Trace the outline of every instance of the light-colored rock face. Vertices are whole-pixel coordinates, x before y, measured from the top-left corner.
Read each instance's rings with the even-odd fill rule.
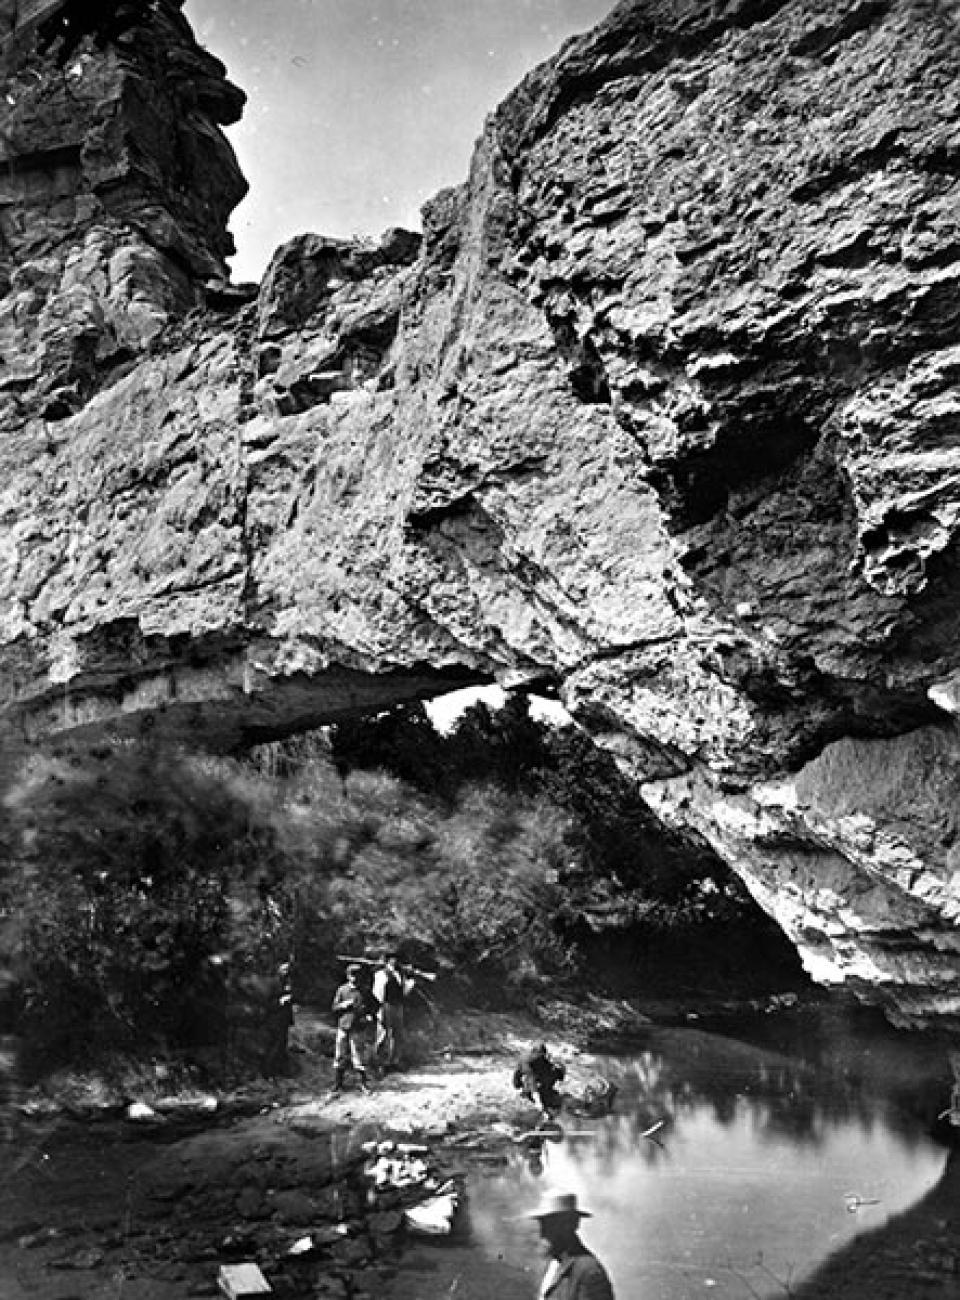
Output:
[[[226,747],[471,681],[554,682],[571,711],[638,776],[663,816],[714,843],[800,947],[813,974],[883,998],[898,1017],[960,1024],[960,971],[952,790],[960,693],[957,440],[960,363],[960,24],[950,5],[924,0],[629,3],[534,74],[488,119],[467,183],[426,206],[424,240],[397,230],[367,244],[306,236],[280,249],[257,294],[215,283],[240,182],[217,127],[238,103],[188,39],[177,5],[167,0],[128,42],[81,52],[72,79],[84,112],[69,124],[40,108],[26,55],[6,58],[14,99],[1,141],[24,115],[41,135],[0,213],[9,288],[0,302],[0,693],[9,736],[30,740],[58,730],[144,729]],[[165,42],[176,47],[188,128],[172,154],[141,105]],[[187,186],[171,190],[171,158],[189,166]]]
[[[698,829],[721,856],[733,863],[763,909],[775,918],[796,947],[810,976],[827,985],[843,984],[870,999],[881,1001],[893,1019],[904,1024],[931,1022],[960,1029],[960,862],[957,851],[958,754],[952,731],[927,728],[893,740],[836,742],[799,772],[756,784],[740,793],[723,793],[697,772],[647,786],[648,801],[665,822]]]

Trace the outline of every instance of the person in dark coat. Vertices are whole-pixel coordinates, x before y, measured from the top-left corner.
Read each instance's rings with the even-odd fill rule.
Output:
[[[605,1268],[583,1243],[578,1234],[580,1218],[591,1217],[589,1212],[578,1208],[576,1194],[554,1192],[545,1196],[538,1208],[526,1215],[538,1223],[543,1253],[549,1260],[539,1291],[540,1300],[614,1300],[612,1285]]]
[[[404,1001],[414,989],[414,979],[400,967],[397,955],[388,954],[379,961],[373,976],[372,991],[376,1006],[376,1034],[374,1047],[375,1069],[381,1078],[388,1070],[401,1069],[403,1052]]]
[[[290,963],[279,963],[274,975],[266,981],[267,1000],[265,1011],[263,1066],[265,1074],[272,1077],[285,1072],[288,1067],[289,1034],[293,1024],[293,1008]]]
[[[525,1098],[540,1105],[545,1119],[552,1120],[562,1107],[562,1099],[555,1085],[565,1077],[565,1067],[549,1057],[546,1046],[542,1043],[516,1065],[513,1076],[513,1085]]]

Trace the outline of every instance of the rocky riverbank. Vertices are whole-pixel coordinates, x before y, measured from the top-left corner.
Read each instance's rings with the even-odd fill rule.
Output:
[[[426,1017],[412,1027],[409,1067],[377,1083],[368,1096],[348,1087],[339,1097],[329,1097],[331,1042],[325,1019],[302,1008],[295,1027],[290,1075],[230,1090],[209,1090],[167,1065],[128,1074],[125,1082],[61,1077],[52,1088],[25,1096],[11,1133],[9,1175],[0,1192],[0,1294],[9,1300],[169,1300],[216,1294],[218,1273],[225,1264],[254,1260],[277,1296],[433,1300],[452,1294],[533,1295],[535,1280],[505,1261],[481,1260],[469,1241],[457,1235],[440,1241],[416,1236],[404,1212],[431,1190],[451,1186],[461,1194],[468,1179],[495,1175],[530,1157],[529,1135],[540,1115],[512,1089],[512,1063],[523,1050],[544,1037],[567,1068],[565,1090],[573,1101],[608,1068],[600,1046],[633,1033],[637,1051],[644,1035],[678,1032],[696,1038],[705,1074],[711,1072],[710,1035],[698,1035],[691,1010],[659,1008],[681,1027],[674,1031],[653,1024],[628,1003],[599,1002],[578,1008],[566,1004],[540,1008],[541,1015],[497,1015],[466,1011]],[[888,1289],[922,1263],[934,1295],[958,1296],[960,1260],[952,1245],[960,1219],[944,1188],[910,1212],[901,1232],[886,1230],[869,1270],[857,1252],[831,1273],[831,1297],[866,1298],[862,1277],[871,1277],[870,1297],[905,1295]],[[784,1010],[783,995],[765,1005],[770,1013]],[[789,1293],[810,1297],[829,1294],[809,1288]],[[497,1273],[478,1282],[476,1269]]]
[[[21,1099],[9,1129],[12,1175],[1,1192],[0,1289],[6,1300],[40,1296],[45,1300],[173,1300],[216,1293],[218,1269],[234,1260],[256,1260],[276,1295],[357,1297],[384,1289],[408,1238],[403,1209],[428,1191],[452,1181],[460,1188],[471,1169],[521,1157],[521,1136],[539,1122],[536,1109],[519,1099],[510,1081],[515,1057],[545,1035],[568,1068],[568,1089],[575,1096],[601,1070],[601,1059],[583,1047],[589,1037],[643,1021],[627,1004],[610,1004],[585,1010],[553,1007],[554,1025],[526,1016],[464,1012],[424,1021],[412,1029],[409,1067],[377,1083],[368,1096],[350,1088],[331,1098],[330,1031],[323,1018],[301,1008],[292,1041],[289,1075],[225,1091],[201,1087],[195,1077],[166,1063],[115,1070],[113,1077],[63,1073]],[[399,1180],[372,1175],[377,1158],[413,1147],[417,1152]]]

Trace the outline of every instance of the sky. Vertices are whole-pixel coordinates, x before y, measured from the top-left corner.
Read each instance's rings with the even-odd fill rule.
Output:
[[[466,179],[471,152],[487,115],[534,65],[553,55],[568,36],[590,29],[613,8],[614,0],[186,0],[184,10],[201,44],[226,64],[229,77],[249,95],[242,122],[226,130],[252,190],[235,213],[231,226],[238,251],[231,264],[234,281],[259,280],[275,247],[294,234],[310,232],[342,237],[379,234],[393,224],[419,230],[421,205],[440,189]]]
[[[495,686],[484,686],[467,688],[425,701],[424,706],[435,728],[445,733],[451,730],[462,713],[476,702],[482,701],[493,710],[501,708],[508,697],[502,688]],[[531,716],[557,726],[567,725],[572,722],[571,716],[558,701],[535,695],[529,695],[529,705]]]

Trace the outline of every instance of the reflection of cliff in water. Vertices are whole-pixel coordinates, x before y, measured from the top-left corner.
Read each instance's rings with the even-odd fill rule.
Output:
[[[726,1021],[723,1035],[698,1028],[650,1028],[630,1055],[608,1056],[602,1068],[619,1088],[614,1112],[600,1119],[564,1115],[564,1140],[543,1144],[541,1169],[524,1171],[499,1193],[504,1202],[532,1198],[531,1177],[574,1188],[594,1210],[589,1239],[624,1288],[668,1300],[685,1300],[700,1286],[720,1287],[718,1294],[772,1300],[788,1295],[819,1300],[910,1300],[919,1293],[960,1298],[956,1162],[930,1137],[931,1120],[949,1097],[950,1065],[942,1045],[929,1038],[897,1033],[872,1017],[831,1011],[821,1016]],[[860,1288],[861,1239],[881,1254],[867,1289]],[[906,1279],[916,1267],[927,1267],[940,1289],[920,1293]]]
[[[956,1300],[960,1295],[960,1148],[954,1148],[949,1155],[940,1180],[930,1192],[908,1210],[890,1220],[881,1228],[863,1233],[834,1254],[806,1280],[788,1293],[796,1300],[904,1300],[919,1295]]]
[[[759,1124],[770,1137],[782,1137],[798,1144],[817,1144],[836,1126],[857,1123],[869,1131],[881,1115],[886,1129],[906,1135],[930,1128],[950,1096],[951,1073],[944,1044],[931,1037],[895,1032],[872,1012],[827,1010],[771,1020],[759,1017],[725,1025],[725,1033],[651,1027],[644,1036],[642,1048],[627,1058],[610,1058],[609,1075],[619,1088],[618,1121],[596,1134],[596,1144],[632,1142],[649,1161],[657,1158],[657,1146],[641,1136],[652,1124],[664,1120],[666,1129],[684,1109],[707,1102],[718,1125],[732,1124],[742,1101],[748,1100]]]

